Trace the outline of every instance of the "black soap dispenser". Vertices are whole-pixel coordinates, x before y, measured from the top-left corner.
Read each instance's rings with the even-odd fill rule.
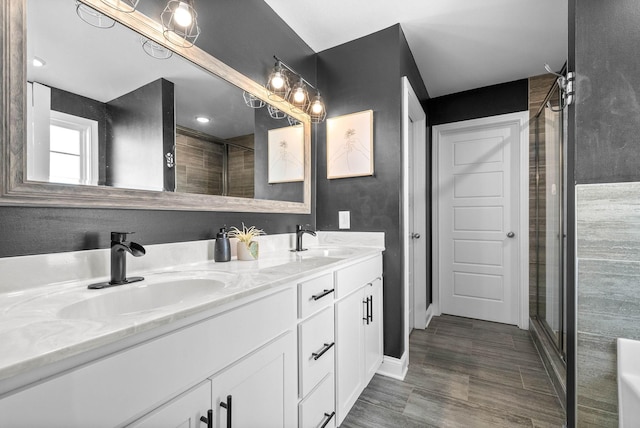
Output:
[[[226,227],[222,227],[216,235],[214,250],[214,258],[215,262],[227,262],[231,260],[231,253],[230,242],[228,236]]]

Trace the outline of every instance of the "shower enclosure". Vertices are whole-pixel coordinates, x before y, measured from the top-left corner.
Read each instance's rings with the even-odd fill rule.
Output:
[[[535,250],[535,309],[532,314],[532,329],[537,336],[536,343],[542,348],[541,353],[559,395],[564,395],[566,370],[566,324],[565,309],[566,297],[565,290],[566,240],[565,155],[566,116],[560,106],[560,92],[556,81],[531,123],[535,130],[534,148],[535,152],[535,185],[533,189],[534,218],[535,236],[534,240]]]

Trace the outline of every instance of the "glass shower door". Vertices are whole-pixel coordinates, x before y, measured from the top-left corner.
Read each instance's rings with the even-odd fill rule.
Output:
[[[556,111],[548,106],[541,110],[536,118],[536,171],[537,175],[536,198],[537,238],[537,316],[560,353],[564,357],[565,352],[564,333],[564,308],[565,296],[564,292],[565,234],[564,214],[565,208],[564,190],[565,186],[563,137],[564,133],[564,119],[562,111]],[[553,89],[549,101],[551,105],[557,105],[557,89]]]

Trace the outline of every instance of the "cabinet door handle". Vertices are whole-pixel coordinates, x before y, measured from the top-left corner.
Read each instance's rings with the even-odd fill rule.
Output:
[[[213,428],[213,410],[211,409],[210,408],[207,412],[207,417],[203,416],[201,416],[200,421],[207,424],[207,428]]]
[[[322,293],[315,295],[314,294],[311,298],[315,301],[316,301],[334,292],[334,289],[330,289],[330,290],[325,289]]]
[[[312,353],[312,356],[314,360],[317,360],[323,355],[336,344],[333,342],[329,344],[325,343],[324,344],[323,348],[320,351]]]
[[[367,298],[363,300],[363,304],[365,305],[365,315],[363,318],[364,322],[365,320],[368,326],[370,322],[370,316],[369,299]]]
[[[227,428],[232,428],[232,395],[228,395],[226,401],[227,402],[220,402],[220,407],[226,409],[227,413]]]
[[[324,415],[327,419],[324,422],[320,427],[321,428],[325,428],[330,421],[335,415],[335,411],[331,412],[333,413],[324,413]]]
[[[373,323],[373,295],[372,295],[368,297],[368,299],[370,307],[370,312],[369,310],[370,318],[370,322]]]

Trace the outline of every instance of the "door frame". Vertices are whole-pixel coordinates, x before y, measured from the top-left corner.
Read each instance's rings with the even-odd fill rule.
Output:
[[[517,302],[518,319],[518,327],[522,329],[529,329],[529,111],[518,112],[433,126],[432,135],[432,221],[431,225],[432,239],[432,287],[433,297],[432,306],[434,315],[441,315],[440,298],[439,240],[439,221],[440,193],[438,187],[440,173],[438,168],[439,158],[440,135],[445,132],[467,127],[509,123],[517,123],[520,129],[519,165],[520,169],[519,192],[519,209],[518,252],[519,262],[516,268],[517,280],[519,285],[515,291],[515,302]]]
[[[409,225],[409,175],[408,171],[410,146],[409,136],[410,118],[413,118],[414,134],[413,141],[424,141],[425,166],[426,170],[426,147],[427,143],[426,126],[426,115],[406,75],[402,80],[402,203],[402,242],[403,264],[402,268],[404,296],[404,350],[408,353],[410,331],[409,308],[410,304],[409,295],[411,285],[409,279],[409,268],[411,261],[409,257],[410,234]],[[414,318],[424,318],[426,327],[426,304],[425,307],[425,314],[416,314],[414,309]],[[427,279],[425,275],[425,283]]]

